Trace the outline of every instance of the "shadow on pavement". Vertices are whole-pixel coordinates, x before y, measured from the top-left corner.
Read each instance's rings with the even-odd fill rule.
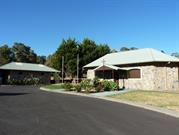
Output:
[[[31,93],[10,93],[0,92],[0,96],[16,96],[29,94]]]

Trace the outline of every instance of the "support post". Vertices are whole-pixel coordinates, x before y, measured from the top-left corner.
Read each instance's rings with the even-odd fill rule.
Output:
[[[79,54],[77,54],[77,83],[79,83]]]
[[[62,84],[64,81],[64,56],[62,56]]]

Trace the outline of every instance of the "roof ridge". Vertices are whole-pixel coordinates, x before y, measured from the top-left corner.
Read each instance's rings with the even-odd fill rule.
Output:
[[[150,53],[153,60],[154,62],[155,60],[153,53],[153,49],[152,48],[148,48]]]

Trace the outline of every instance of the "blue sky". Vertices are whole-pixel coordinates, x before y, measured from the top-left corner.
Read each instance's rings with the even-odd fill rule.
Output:
[[[87,37],[99,43],[107,43],[112,48],[118,50],[124,46],[128,47],[149,48],[153,48],[163,50],[168,53],[179,52],[179,0],[0,0],[0,45],[7,44],[11,46],[15,42],[21,42],[30,46],[34,51],[40,55],[48,55],[56,50],[63,38],[67,39],[70,37],[75,38],[79,41]]]

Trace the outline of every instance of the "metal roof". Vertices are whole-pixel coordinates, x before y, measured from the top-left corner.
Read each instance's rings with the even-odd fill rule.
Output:
[[[95,68],[94,71],[99,69],[100,68],[104,66],[114,70],[125,70],[138,69],[138,67],[126,67],[124,68],[123,66],[123,68],[111,65],[103,64],[105,65],[101,65]]]
[[[85,67],[96,67],[101,65],[103,64],[105,60],[105,64],[110,65],[117,65],[132,64],[139,63],[156,62],[179,62],[179,59],[161,52],[157,50],[150,48],[146,48],[144,49],[140,49],[128,51],[122,52],[113,53],[107,54],[100,58],[84,66]]]
[[[119,67],[111,65],[103,64],[105,65],[101,65],[94,69],[94,70],[98,70],[100,68],[104,66],[114,70],[118,70],[119,68]]]
[[[16,62],[13,62],[0,66],[0,69],[7,70],[17,70],[28,71],[32,71],[47,72],[59,72],[59,71],[44,65],[40,64],[25,63]]]

